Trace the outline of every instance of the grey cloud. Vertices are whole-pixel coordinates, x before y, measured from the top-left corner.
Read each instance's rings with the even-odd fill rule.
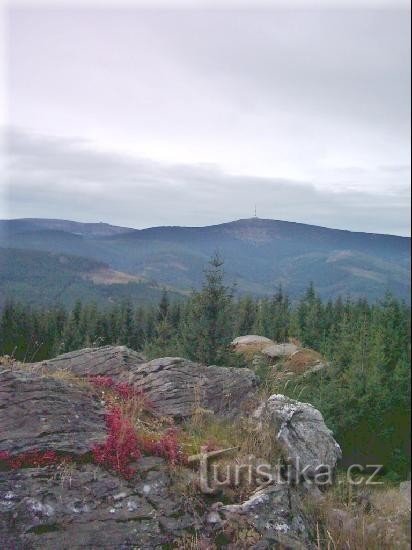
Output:
[[[226,13],[218,12],[169,12],[160,16],[156,13],[144,15],[144,24],[166,43],[166,51],[178,52],[177,57],[183,65],[189,64],[192,71],[209,78],[232,100],[253,109],[263,101],[269,110],[279,108],[279,103],[285,110],[295,109],[297,113],[310,111],[311,116],[353,117],[356,123],[363,121],[379,127],[408,128],[410,107],[407,99],[410,88],[410,74],[407,68],[410,58],[409,38],[410,32],[410,19],[406,10],[350,9],[256,10],[252,9]]]
[[[249,174],[328,182],[329,170],[352,164],[372,174],[375,166],[404,164],[409,153],[410,87],[410,19],[408,10],[392,9],[227,9],[223,10],[103,8],[10,9],[8,53],[9,124],[67,137],[79,135],[122,151],[123,146],[141,156],[178,164],[216,163],[230,173]],[[359,190],[374,184],[359,177],[357,184]],[[387,181],[376,183],[387,190]],[[156,168],[151,166],[149,180]],[[330,188],[338,183],[331,179]]]
[[[384,233],[409,234],[409,211],[408,188],[402,185],[396,194],[375,194],[356,191],[336,192],[318,188],[311,183],[277,178],[263,178],[229,175],[215,166],[167,164],[143,158],[134,158],[97,150],[83,140],[65,139],[29,134],[15,130],[8,133],[6,141],[8,163],[6,193],[6,212],[8,217],[57,217],[88,221],[103,221],[131,227],[144,227],[158,225],[205,225],[238,218],[250,217],[256,203],[259,217],[281,219],[345,229]]]

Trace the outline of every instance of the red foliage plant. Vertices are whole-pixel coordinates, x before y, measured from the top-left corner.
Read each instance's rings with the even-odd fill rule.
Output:
[[[185,462],[185,457],[178,439],[178,431],[174,428],[170,428],[158,439],[145,436],[137,435],[132,422],[121,410],[120,408],[115,406],[110,409],[106,416],[106,422],[108,430],[108,436],[105,443],[96,445],[93,449],[93,456],[96,463],[103,465],[118,472],[128,480],[135,474],[136,470],[130,465],[142,456],[142,453],[153,455],[165,458],[168,462],[174,465]]]
[[[186,463],[187,458],[183,452],[178,439],[178,430],[175,428],[170,428],[158,439],[153,439],[147,438],[141,439],[141,444],[143,449],[146,453],[165,458],[170,464],[175,465],[179,463]]]
[[[138,399],[141,402],[145,409],[151,409],[153,406],[149,399],[142,390],[131,385],[125,382],[120,383],[115,381],[112,377],[92,375],[89,378],[90,383],[94,386],[101,389],[108,389],[112,391],[124,400]]]
[[[7,451],[0,451],[0,461],[5,463],[10,469],[18,469],[26,467],[43,467],[59,463],[67,459],[60,456],[54,451],[51,450],[47,451],[39,451],[35,450],[33,451],[29,451],[16,455],[12,455]]]
[[[135,471],[129,464],[141,457],[141,452],[139,448],[137,436],[131,420],[124,415],[119,407],[112,407],[106,415],[106,424],[109,432],[105,443],[96,445],[92,450],[95,462],[101,465],[105,465],[118,472],[128,479],[134,475]]]

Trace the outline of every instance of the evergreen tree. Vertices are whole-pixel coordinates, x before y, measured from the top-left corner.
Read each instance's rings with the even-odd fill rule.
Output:
[[[159,303],[157,315],[157,322],[161,322],[168,318],[169,314],[169,309],[170,305],[167,291],[164,289]]]
[[[281,284],[272,299],[271,306],[271,316],[272,320],[271,333],[271,338],[277,342],[287,342],[289,335],[290,313],[290,305],[288,296],[284,293]]]
[[[205,272],[205,278],[201,292],[194,291],[185,310],[185,316],[182,329],[181,346],[184,354],[190,358],[208,364],[223,364],[229,353],[229,346],[232,334],[232,291],[224,283],[223,261],[217,253],[209,261],[209,267]]]
[[[240,336],[250,334],[253,330],[254,325],[256,320],[256,304],[252,297],[248,296],[240,299],[237,305],[237,315],[235,316],[236,322],[235,330],[235,334]]]

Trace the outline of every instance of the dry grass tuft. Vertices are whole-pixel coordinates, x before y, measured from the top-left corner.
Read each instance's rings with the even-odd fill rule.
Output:
[[[5,366],[13,371],[21,371],[38,375],[39,377],[48,378],[52,378],[80,386],[84,388],[91,388],[90,382],[86,378],[77,376],[69,369],[58,369],[52,372],[48,371],[40,364],[20,362],[8,356],[0,357],[0,364]]]
[[[336,486],[323,496],[324,498],[316,502],[307,503],[308,509],[317,527],[317,548],[331,550],[390,550],[394,548],[405,550],[410,548],[411,535],[410,528],[410,505],[400,493],[399,488],[395,487],[375,487],[365,488],[349,487],[341,479]]]
[[[251,362],[255,356],[259,356],[262,355],[262,350],[270,344],[266,342],[267,343],[253,344],[245,345],[241,347],[240,346],[234,351],[238,354],[244,357],[246,361]]]
[[[207,539],[200,536],[197,532],[193,533],[189,533],[185,532],[179,537],[175,539],[172,544],[172,548],[180,550],[216,550],[216,546]]]
[[[256,428],[256,423],[247,418],[227,419],[218,418],[207,413],[195,415],[184,424],[182,433],[184,450],[189,456],[199,454],[204,446],[209,451],[228,449],[233,449],[230,454],[226,453],[213,458],[212,463],[219,480],[230,480],[220,486],[218,491],[226,502],[237,503],[248,498],[253,491],[260,487],[262,482],[257,473],[257,467],[262,464],[275,464],[280,456],[280,451],[276,443],[273,429],[261,430]],[[236,471],[240,472],[239,477],[235,473]]]
[[[0,366],[8,368],[12,368],[17,362],[14,358],[13,356],[5,355],[4,356],[0,356]]]

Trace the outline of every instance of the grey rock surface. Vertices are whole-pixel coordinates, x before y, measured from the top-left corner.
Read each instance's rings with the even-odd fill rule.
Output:
[[[246,407],[255,394],[258,384],[258,378],[251,370],[244,368],[230,368],[214,366],[207,366],[181,358],[173,358],[167,357],[153,360],[137,367],[131,372],[122,376],[129,382],[142,389],[154,404],[157,412],[163,415],[170,415],[176,418],[183,418],[190,417],[197,408],[207,409],[217,414],[234,416],[242,412],[242,408]]]
[[[32,372],[4,369],[0,374],[0,451],[7,451],[13,454],[37,450],[52,450],[79,455],[89,452],[94,444],[104,441],[106,437],[106,429],[103,406],[83,389],[64,381],[48,377],[42,377]]]
[[[220,512],[228,519],[238,516],[245,519],[263,537],[259,544],[259,548],[275,548],[310,549],[315,547],[311,541],[311,524],[303,512],[301,503],[297,496],[296,491],[286,484],[276,484],[257,491],[246,501],[237,505],[225,505],[220,508]]]
[[[61,471],[57,468],[32,468],[16,471],[1,472],[0,477],[0,548],[7,548],[64,550],[86,548],[121,549],[130,548],[161,548],[163,544],[170,543],[189,523],[183,504],[170,489],[170,482],[164,462],[156,473],[162,480],[162,497],[154,485],[152,469],[142,474],[139,483],[128,481],[90,464],[79,466],[67,471]],[[196,526],[196,517],[190,516],[190,526]],[[148,487],[148,494],[143,494],[139,486]],[[178,515],[181,521],[176,521],[172,514]],[[166,501],[169,509],[161,505]]]
[[[237,337],[231,342],[231,346],[236,347],[234,348],[245,346],[268,345],[274,344],[273,340],[263,336],[255,335],[245,335]]]
[[[135,548],[156,549],[179,546],[180,536],[184,546],[195,531],[212,545],[224,528],[240,519],[252,527],[261,538],[252,548],[312,548],[312,526],[305,514],[299,487],[277,481],[255,493],[240,504],[216,505],[199,491],[192,493],[199,476],[198,471],[181,466],[180,481],[164,459],[145,455],[136,462],[136,474],[128,480],[93,463],[90,451],[95,444],[107,441],[104,405],[84,382],[60,375],[58,371],[67,370],[82,378],[90,374],[108,375],[142,388],[155,405],[158,414],[187,418],[199,407],[220,415],[240,415],[250,399],[255,403],[258,380],[251,370],[202,365],[180,358],[161,358],[146,363],[141,356],[122,347],[106,347],[95,350],[80,350],[39,366],[3,368],[0,372],[0,450],[14,455],[28,451],[49,450],[70,455],[70,460],[45,467],[25,467],[14,470],[0,461],[0,548],[59,550],[92,548],[122,550]],[[277,439],[289,461],[297,457],[313,472],[320,462],[335,466],[341,452],[319,412],[310,406],[275,394],[255,412],[253,421],[264,429],[275,430]]]
[[[333,473],[342,455],[340,447],[335,440],[331,431],[326,425],[320,412],[310,404],[299,402],[279,394],[272,396],[257,409],[253,415],[262,430],[270,429],[275,431],[275,437],[281,448],[285,459],[297,475],[304,469],[306,475],[309,479],[325,471]]]
[[[145,361],[144,356],[124,346],[104,346],[96,348],[86,348],[66,353],[52,359],[32,364],[33,369],[44,373],[51,372],[55,372],[61,370],[70,372],[75,375],[80,377],[94,375],[115,377],[129,370]]]
[[[258,385],[258,378],[251,370],[202,365],[180,357],[165,357],[146,362],[142,355],[124,346],[107,346],[99,348],[87,348],[61,355],[53,359],[30,365],[33,370],[42,373],[54,373],[60,371],[65,371],[80,377],[96,376],[109,376],[117,380],[129,383],[143,390],[154,405],[157,413],[163,415],[169,415],[179,418],[189,417],[199,407],[217,414],[234,415],[239,414],[253,396]]]

